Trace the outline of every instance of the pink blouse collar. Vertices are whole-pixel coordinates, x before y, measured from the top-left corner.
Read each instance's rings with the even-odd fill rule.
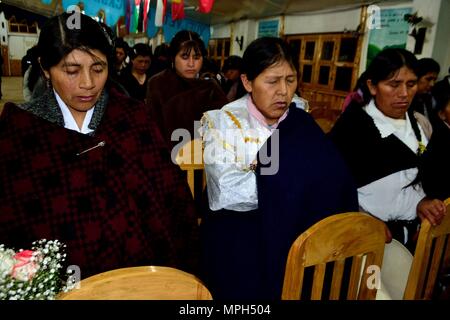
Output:
[[[277,122],[272,125],[267,124],[267,122],[264,116],[257,108],[254,103],[250,94],[249,93],[247,100],[247,108],[251,116],[252,116],[265,127],[271,130],[272,130],[276,129],[281,121],[283,121],[287,116],[289,109],[287,109],[285,113],[279,118]]]

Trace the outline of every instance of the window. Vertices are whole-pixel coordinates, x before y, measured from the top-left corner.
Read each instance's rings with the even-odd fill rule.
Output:
[[[221,70],[223,63],[229,56],[230,54],[230,46],[231,46],[229,38],[225,38],[223,39],[212,39],[209,41],[208,50],[208,57],[220,67]]]
[[[322,85],[328,85],[330,80],[330,66],[320,66],[319,72],[319,76],[318,83]]]
[[[29,26],[26,20],[22,20],[21,22],[17,22],[14,16],[12,16],[9,20],[9,31],[11,32],[30,33],[37,33],[37,22],[35,22]],[[4,26],[3,22],[1,26]]]
[[[336,72],[336,77],[337,81],[335,81],[334,88],[334,90],[345,91],[351,91],[352,89],[352,82],[353,68],[349,67],[337,67]]]
[[[312,65],[310,64],[305,64],[304,66],[303,64],[303,69],[302,76],[301,78],[303,82],[307,83],[311,83],[312,81]]]
[[[340,48],[339,52],[338,61],[349,62],[353,62],[355,58],[355,56],[357,49],[357,38],[342,38],[340,44]]]
[[[315,42],[313,41],[307,41],[306,43],[304,57],[305,60],[312,60],[314,59],[315,47]]]
[[[304,98],[308,100],[311,108],[327,105],[331,108],[340,110],[345,97],[353,88],[357,80],[360,55],[359,51],[361,39],[351,34],[338,33],[328,34],[300,35],[290,35],[285,38],[293,50],[294,57],[299,63],[299,83],[298,87],[300,95]]]
[[[290,42],[289,43],[290,46],[292,51],[295,56],[296,60],[298,61],[301,48],[301,43],[302,43],[300,39],[296,40],[295,39]]]
[[[300,62],[300,69],[299,86],[302,91],[309,89],[333,92],[345,96],[346,93],[352,90],[357,79],[358,73],[359,58],[358,47],[360,39],[348,34],[320,34],[318,35],[307,35],[287,36],[287,40],[294,52],[295,58]]]
[[[333,57],[334,43],[333,41],[325,41],[322,46],[322,49],[321,60],[332,60]]]

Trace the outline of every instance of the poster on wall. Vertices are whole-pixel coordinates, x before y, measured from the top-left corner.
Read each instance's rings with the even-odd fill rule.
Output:
[[[276,20],[272,20],[260,21],[258,27],[258,38],[264,37],[267,36],[278,37],[279,35],[279,21],[278,19]]]
[[[412,12],[412,8],[399,8],[395,9],[384,9],[380,10],[380,19],[379,28],[370,29],[367,56],[367,67],[375,56],[381,51],[386,48],[406,48],[407,40],[408,39],[409,25],[404,19],[405,14],[409,14]]]

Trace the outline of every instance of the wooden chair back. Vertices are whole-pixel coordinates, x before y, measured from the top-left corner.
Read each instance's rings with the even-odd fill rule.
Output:
[[[85,279],[80,282],[79,289],[74,289],[66,293],[63,293],[58,296],[58,300],[213,300],[209,291],[198,278],[190,274],[174,268],[154,266],[143,266],[118,269],[98,274]]]
[[[202,191],[206,186],[206,179],[204,170],[202,140],[200,139],[194,139],[183,145],[178,152],[176,157],[176,161],[182,170],[186,171],[188,184],[194,199],[197,195],[195,193],[195,177],[194,173],[198,170],[201,170],[203,174],[202,183]]]
[[[377,286],[369,286],[368,279],[372,270],[379,271],[382,264],[385,242],[385,231],[383,222],[367,214],[359,212],[350,212],[330,216],[318,222],[300,235],[291,246],[288,256],[281,299],[292,300],[301,300],[305,272],[305,268],[314,267],[314,273],[311,294],[311,300],[321,300],[325,284],[330,292],[328,299],[337,300],[341,298],[343,279],[348,280],[348,289],[345,298],[350,300],[361,299],[375,299],[377,291]],[[333,263],[331,283],[324,283],[327,263]],[[352,264],[349,278],[344,277],[344,264],[349,257]]]
[[[450,267],[450,198],[445,200],[446,209],[446,213],[444,218],[440,225],[436,226],[432,226],[426,219],[422,221],[414,256],[403,299],[408,300],[428,300],[432,298],[433,293],[439,273]]]

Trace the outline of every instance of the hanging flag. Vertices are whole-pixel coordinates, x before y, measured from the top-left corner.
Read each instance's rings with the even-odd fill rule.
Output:
[[[139,15],[140,1],[142,0],[134,0],[130,1],[132,7],[131,10],[130,18],[129,33],[134,33],[138,32],[138,28],[137,30],[139,19]]]
[[[128,28],[127,30],[126,25],[125,20],[126,22],[125,16],[123,16],[119,18],[116,24],[115,32],[118,38],[119,37],[123,37],[128,34]]]
[[[144,0],[140,0],[139,8],[138,13],[138,19],[137,28],[137,32],[143,32],[144,13]]]
[[[144,3],[144,33],[147,30],[148,20],[149,11],[150,7],[150,0],[145,0]]]
[[[209,13],[211,10],[213,6],[214,2],[214,0],[199,0],[199,11],[203,13]]]
[[[132,5],[131,0],[127,0],[126,3],[125,23],[127,32],[129,32],[130,28],[131,21],[132,9]]]
[[[155,20],[156,8],[153,6],[151,6],[149,10],[148,18],[150,22],[148,23],[146,31],[148,37],[151,38],[155,37],[159,29],[160,28],[156,27],[154,23],[149,23]]]
[[[162,27],[163,26],[165,13],[166,7],[166,0],[157,0],[156,10],[155,19],[155,26],[160,27]]]
[[[184,1],[182,0],[172,0],[172,5],[171,9],[172,13],[172,19],[173,21],[181,19],[184,19],[185,15],[184,10]]]

